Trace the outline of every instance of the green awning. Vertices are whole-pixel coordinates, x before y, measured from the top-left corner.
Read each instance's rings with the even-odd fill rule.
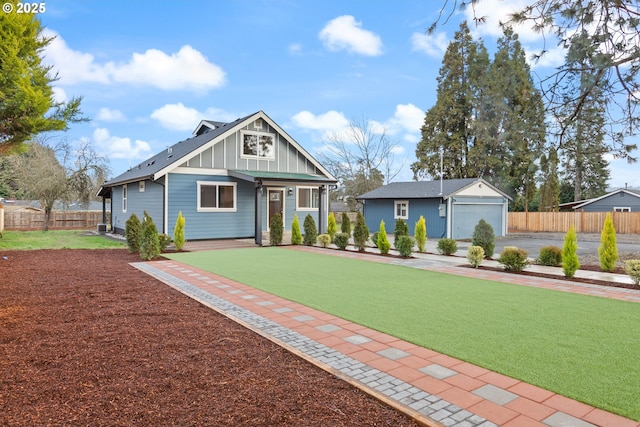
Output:
[[[276,181],[299,182],[311,182],[320,183],[335,184],[336,181],[325,176],[297,173],[276,172],[266,171],[231,170],[228,171],[229,175],[236,178],[252,182],[259,181]]]

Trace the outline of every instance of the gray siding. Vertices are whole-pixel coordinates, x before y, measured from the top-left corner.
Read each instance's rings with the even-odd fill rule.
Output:
[[[425,217],[428,238],[443,238],[446,234],[446,217],[439,217],[439,211],[440,199],[408,199],[409,219],[404,221],[408,224],[409,234],[413,235],[415,224],[421,215]],[[371,233],[378,231],[381,219],[385,221],[385,226],[387,233],[392,233],[395,227],[394,208],[395,199],[373,199],[365,201],[364,210],[364,214],[367,225]]]
[[[163,199],[164,189],[161,184],[146,180],[144,192],[139,192],[139,182],[136,182],[127,184],[127,210],[123,213],[122,206],[122,200],[123,186],[114,187],[112,195],[113,209],[112,216],[113,226],[117,229],[124,230],[127,221],[134,212],[142,221],[145,210],[151,216],[159,232],[162,232],[163,226]]]
[[[634,196],[630,194],[622,192],[611,195],[600,200],[598,200],[583,207],[583,211],[588,212],[612,212],[614,208],[631,208],[631,212],[640,212],[640,196]]]

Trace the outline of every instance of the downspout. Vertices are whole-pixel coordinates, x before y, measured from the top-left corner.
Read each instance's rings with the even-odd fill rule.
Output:
[[[255,243],[260,246],[262,246],[262,181],[258,180],[255,183]]]
[[[319,198],[318,203],[318,235],[324,234],[324,229],[325,225],[324,220],[324,202],[325,186],[321,184],[318,189],[318,194]]]

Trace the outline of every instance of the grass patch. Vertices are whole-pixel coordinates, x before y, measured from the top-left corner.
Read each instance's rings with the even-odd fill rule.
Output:
[[[47,249],[96,249],[119,248],[126,248],[126,243],[97,235],[89,235],[86,230],[52,230],[48,231],[4,231],[3,236],[0,240],[0,250],[24,250]]]
[[[527,382],[589,404],[636,420],[640,418],[637,390],[640,379],[637,357],[640,352],[640,306],[634,303],[534,288],[377,263],[295,251],[282,248],[251,248],[220,251],[164,254],[169,257],[398,337],[414,343]]]

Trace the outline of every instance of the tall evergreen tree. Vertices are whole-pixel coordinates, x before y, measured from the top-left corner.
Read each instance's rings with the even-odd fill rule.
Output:
[[[548,153],[548,155],[542,155],[540,161],[540,166],[542,183],[540,187],[540,198],[539,211],[555,212],[559,210],[560,198],[560,185],[558,175],[558,157],[555,149],[551,148]]]

